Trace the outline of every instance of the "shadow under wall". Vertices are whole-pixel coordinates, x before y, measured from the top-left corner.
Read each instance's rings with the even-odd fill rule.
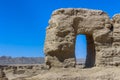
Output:
[[[89,68],[95,66],[95,60],[96,56],[95,58],[96,55],[95,50],[95,46],[94,42],[93,37],[92,35],[86,35],[87,43],[87,53],[85,65],[85,68]]]

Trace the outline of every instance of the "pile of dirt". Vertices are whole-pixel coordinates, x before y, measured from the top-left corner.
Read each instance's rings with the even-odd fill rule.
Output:
[[[88,68],[84,68],[84,65],[77,65],[76,68],[54,68],[48,69],[48,67],[44,64],[40,65],[39,64],[35,65],[15,65],[11,66],[11,69],[10,67],[6,68],[5,66],[4,71],[5,79],[7,76],[8,80],[120,80],[120,68],[118,67],[98,67]],[[5,80],[7,80],[6,78]]]
[[[83,69],[75,68],[59,69],[52,69],[43,73],[37,75],[29,78],[24,79],[27,80],[120,80],[120,73],[119,75],[120,71],[120,68],[114,67],[110,67],[106,68],[102,67],[96,67],[92,68],[91,69],[89,68]]]

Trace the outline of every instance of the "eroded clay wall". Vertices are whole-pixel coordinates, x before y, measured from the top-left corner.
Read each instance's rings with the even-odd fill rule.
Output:
[[[45,46],[44,51],[46,56],[45,58],[46,64],[50,67],[75,67],[76,62],[75,59],[75,46],[76,36],[79,34],[84,34],[87,36],[88,50],[86,63],[86,67],[87,65],[98,66],[104,66],[113,65],[113,59],[112,55],[116,47],[113,48],[113,45],[119,45],[119,39],[118,41],[114,41],[118,38],[119,34],[117,35],[116,35],[116,31],[118,29],[120,29],[116,27],[116,30],[113,28],[116,26],[119,26],[120,23],[118,23],[119,19],[116,24],[116,19],[110,20],[108,16],[105,12],[98,10],[80,9],[74,9],[71,8],[67,9],[61,9],[54,11],[49,22],[49,26],[47,27],[46,34]],[[114,37],[116,36],[116,38]],[[118,55],[118,52],[117,53]]]

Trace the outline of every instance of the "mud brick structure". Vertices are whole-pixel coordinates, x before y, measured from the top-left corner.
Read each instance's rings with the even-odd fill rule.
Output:
[[[119,66],[120,64],[120,15],[118,14],[116,14],[111,20],[109,17],[106,13],[100,10],[94,10],[75,8],[68,8],[64,9],[59,9],[53,12],[53,13],[50,20],[49,21],[49,25],[47,28],[46,35],[45,46],[44,51],[46,56],[45,57],[45,61],[47,65],[51,68],[52,67],[60,68],[65,67],[63,68],[71,67],[75,67],[76,64],[75,51],[76,36],[80,34],[82,34],[86,35],[87,43],[87,54],[86,58],[85,67],[104,66]]]

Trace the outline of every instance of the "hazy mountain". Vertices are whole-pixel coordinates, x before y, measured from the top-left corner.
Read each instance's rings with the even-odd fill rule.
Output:
[[[80,59],[76,59],[77,64],[85,64],[85,58],[78,58]]]
[[[13,57],[15,58],[8,56],[1,56],[0,59],[0,65],[11,64],[40,64],[44,63],[44,58],[42,57]],[[79,58],[81,59],[76,59],[77,64],[84,64],[85,63],[85,59],[83,58]]]
[[[42,57],[15,57],[15,58],[8,56],[1,56],[0,59],[0,65],[9,64],[40,64],[44,63],[44,58]]]

